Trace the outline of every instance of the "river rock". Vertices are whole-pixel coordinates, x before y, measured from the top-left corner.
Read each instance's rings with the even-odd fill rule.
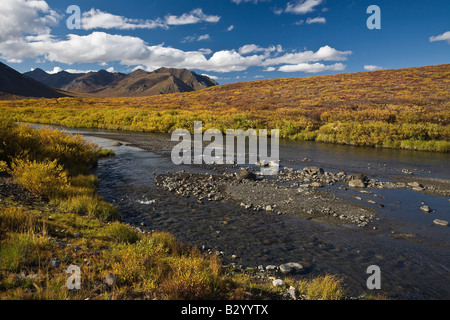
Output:
[[[124,145],[120,142],[116,141],[117,142],[113,142],[112,145],[113,146],[120,146]]]
[[[59,259],[55,258],[54,257],[51,261],[51,263],[52,267],[56,268],[60,266],[61,261]]]
[[[116,282],[116,278],[112,273],[108,273],[105,277],[104,279],[104,283],[110,287],[111,288],[115,286]]]
[[[348,177],[350,177],[350,180],[360,180],[364,181],[368,178],[367,177],[365,174],[361,173],[355,173],[357,174],[352,174]]]
[[[425,206],[420,207],[421,210],[427,213],[431,212],[431,210],[429,206],[427,205],[423,205]]]
[[[272,283],[274,287],[278,287],[283,286],[285,285],[285,281],[284,281],[281,279],[274,279]]]
[[[418,182],[408,182],[407,185],[413,188],[423,188],[423,185]]]
[[[285,274],[296,273],[301,271],[305,268],[300,264],[295,262],[288,262],[290,263],[283,264],[279,266],[279,270],[283,273]]]
[[[316,188],[321,188],[324,186],[319,182],[313,182],[312,184],[311,182],[311,187]]]
[[[246,179],[251,180],[256,180],[256,176],[255,174],[251,172],[246,169],[242,168],[241,167],[237,173],[236,174],[236,178],[237,176],[238,180],[242,180]]]
[[[255,165],[259,167],[265,167],[269,166],[269,162],[265,160],[262,160],[255,163]]]
[[[265,269],[267,270],[265,271],[271,272],[276,271],[277,267],[278,266],[272,265],[267,265]]]
[[[297,296],[295,287],[291,286],[290,287],[287,291],[287,292],[290,296],[292,300],[297,300]]]
[[[353,188],[364,188],[366,187],[366,183],[361,179],[353,179],[349,181],[349,186]]]
[[[437,219],[433,220],[433,222],[434,224],[439,226],[448,227],[449,223],[448,221]]]
[[[304,172],[310,175],[324,174],[324,169],[316,166],[308,166],[303,169]]]

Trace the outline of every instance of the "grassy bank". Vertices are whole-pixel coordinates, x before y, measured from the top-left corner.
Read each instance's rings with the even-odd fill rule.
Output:
[[[163,133],[167,133],[180,128],[193,130],[193,122],[197,120],[203,121],[203,129],[216,128],[224,131],[229,128],[279,129],[282,138],[364,146],[444,152],[450,152],[450,64],[427,67],[300,78],[264,80],[230,84],[193,92],[137,98],[86,99],[70,98],[10,101],[0,101],[0,112],[12,120],[77,127]]]
[[[96,194],[97,178],[89,173],[89,168],[97,162],[99,157],[112,154],[84,141],[79,137],[47,129],[36,130],[26,126],[19,126],[0,120],[0,299],[240,299],[279,298],[287,287],[274,287],[269,279],[262,280],[245,273],[229,274],[215,254],[208,255],[195,248],[182,243],[166,232],[142,232],[121,221],[117,209]],[[304,299],[344,299],[346,293],[339,278],[327,276],[317,278],[298,280],[286,278],[286,284],[296,287],[299,296]],[[68,290],[66,282],[70,275],[65,272],[73,264],[80,268],[81,290]]]

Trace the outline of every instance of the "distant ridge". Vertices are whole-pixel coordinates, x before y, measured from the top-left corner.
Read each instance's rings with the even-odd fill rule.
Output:
[[[34,98],[56,98],[68,96],[68,94],[52,88],[44,84],[24,75],[4,64],[0,62],[0,99]]]
[[[102,97],[138,97],[170,93],[195,91],[213,86],[218,85],[216,81],[206,76],[200,75],[186,69],[165,68],[161,68],[152,72],[147,72],[143,70],[139,69],[128,74],[118,73],[113,73],[103,70],[93,72],[73,74],[63,71],[53,74],[49,74],[39,68],[29,72],[23,74],[46,85],[54,88],[79,94],[87,94]]]

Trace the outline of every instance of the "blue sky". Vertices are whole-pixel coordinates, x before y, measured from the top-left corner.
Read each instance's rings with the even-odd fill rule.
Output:
[[[450,0],[413,1],[395,0],[210,0],[187,1],[183,0],[149,1],[129,0],[125,1],[49,0],[3,0],[0,12],[0,60],[23,73],[37,67],[52,72],[60,70],[83,71],[104,69],[127,73],[139,68],[150,71],[162,66],[188,69],[214,77],[220,84],[271,78],[297,77],[381,69],[390,69],[450,63]],[[381,10],[381,29],[368,30],[366,22],[371,15],[366,12],[369,5],[377,5]],[[69,29],[66,22],[71,15],[65,12],[72,5],[79,6],[81,15],[81,29]]]

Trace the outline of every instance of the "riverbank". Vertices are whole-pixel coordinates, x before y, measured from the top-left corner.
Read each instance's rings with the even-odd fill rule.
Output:
[[[276,266],[266,270],[242,269],[238,266],[223,265],[218,255],[213,252],[202,252],[197,248],[181,242],[168,232],[146,231],[127,223],[121,222],[115,206],[106,202],[96,194],[99,181],[94,176],[86,174],[89,166],[97,166],[99,157],[114,154],[82,139],[47,129],[36,130],[2,122],[0,129],[0,153],[3,157],[0,163],[0,299],[12,300],[31,299],[64,300],[157,299],[259,299],[291,300],[296,299],[343,299],[347,296],[340,279],[328,275],[310,280],[289,277],[297,271]],[[72,149],[65,148],[68,143]]]

